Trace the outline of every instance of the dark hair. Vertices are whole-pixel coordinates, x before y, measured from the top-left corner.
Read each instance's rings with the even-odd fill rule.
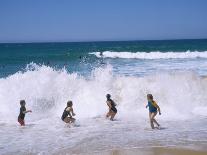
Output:
[[[26,103],[25,100],[20,100],[20,105],[22,105]]]
[[[147,94],[147,98],[151,99],[152,101],[153,99],[153,95],[151,94]]]
[[[111,96],[112,95],[108,94],[107,93],[106,98],[110,98]]]
[[[67,103],[67,107],[71,107],[73,105],[72,101],[68,101]]]

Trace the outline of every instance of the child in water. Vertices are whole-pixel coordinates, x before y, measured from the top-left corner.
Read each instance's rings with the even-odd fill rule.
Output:
[[[111,95],[109,94],[106,95],[107,101],[106,102],[109,108],[109,111],[106,116],[107,118],[110,117],[110,120],[113,121],[115,116],[117,112],[117,110],[115,106],[116,106],[115,102],[111,99]]]
[[[71,117],[74,116],[75,116],[75,112],[74,114],[72,106],[73,106],[73,105],[72,101],[68,101],[67,103],[67,107],[65,108],[61,118],[65,123],[71,123],[75,122],[75,118]]]
[[[159,113],[160,116],[161,114],[160,108],[157,104],[153,99],[153,98],[152,94],[147,94],[148,105],[147,103],[146,108],[149,107],[149,116],[151,127],[152,129],[156,128],[154,126],[154,122],[158,127],[159,128],[160,128],[160,124],[155,120],[155,116],[157,115],[157,109]]]
[[[26,106],[25,108],[26,103],[25,100],[21,100],[20,103],[21,107],[20,108],[20,113],[18,117],[18,122],[19,122],[21,126],[25,126],[25,120],[24,122],[25,115],[26,113],[31,112],[33,111],[29,110],[26,110]]]

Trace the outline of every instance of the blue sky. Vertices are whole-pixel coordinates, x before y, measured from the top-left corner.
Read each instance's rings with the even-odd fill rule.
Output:
[[[207,0],[0,0],[0,42],[34,42],[57,41],[82,41],[133,40],[175,39],[203,38],[207,38]]]

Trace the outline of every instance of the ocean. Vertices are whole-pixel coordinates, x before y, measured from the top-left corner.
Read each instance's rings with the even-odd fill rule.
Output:
[[[202,39],[198,40],[170,40],[148,41],[125,41],[103,42],[45,43],[0,43],[0,154],[65,154],[96,153],[108,150],[124,148],[172,147],[193,148],[207,151],[207,50],[207,39]],[[156,117],[162,126],[161,130],[151,130],[148,117],[148,110],[144,107],[147,102],[146,95],[149,93],[153,94],[155,100],[161,108],[162,115]],[[63,123],[61,116],[68,100],[72,100],[74,104],[74,110],[76,114],[76,125],[71,127]],[[105,94],[110,93],[117,104],[118,112],[113,122],[105,119],[105,115],[108,111]],[[27,113],[25,119],[26,123],[26,127],[20,127],[17,121],[20,106],[18,101],[26,99],[26,109],[32,109],[33,113]]]

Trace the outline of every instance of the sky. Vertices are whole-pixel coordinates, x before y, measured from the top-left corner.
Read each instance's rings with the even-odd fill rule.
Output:
[[[0,0],[0,42],[42,42],[93,41],[127,40],[152,40],[175,39],[186,39],[207,38],[207,0]]]

